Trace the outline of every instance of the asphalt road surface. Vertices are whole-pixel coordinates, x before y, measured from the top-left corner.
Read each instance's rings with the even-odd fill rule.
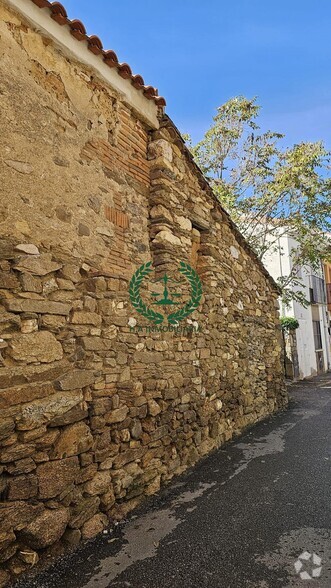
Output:
[[[177,478],[125,521],[112,530],[82,546],[73,553],[59,559],[47,570],[36,576],[19,581],[20,588],[285,588],[331,588],[331,428],[331,373],[290,387],[291,402],[289,410],[256,425],[241,437],[208,457],[187,473]]]

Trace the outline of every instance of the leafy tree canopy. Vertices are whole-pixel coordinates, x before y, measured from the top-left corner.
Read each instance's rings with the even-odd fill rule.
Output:
[[[211,184],[215,193],[253,249],[262,261],[279,246],[279,238],[286,234],[294,237],[297,244],[292,252],[292,267],[290,275],[279,278],[278,283],[282,290],[284,303],[294,298],[307,306],[305,298],[300,289],[301,282],[299,269],[303,267],[318,269],[322,259],[330,259],[330,240],[327,233],[331,233],[331,195],[330,160],[331,152],[327,151],[322,142],[303,142],[284,149],[281,145],[282,134],[270,131],[262,132],[257,123],[260,107],[255,100],[239,96],[231,99],[218,108],[211,127],[197,145],[193,146],[188,135],[185,137],[197,163]]]
[[[287,332],[296,330],[299,326],[299,324],[298,320],[293,317],[285,317],[283,315],[280,319],[281,326],[282,330]]]

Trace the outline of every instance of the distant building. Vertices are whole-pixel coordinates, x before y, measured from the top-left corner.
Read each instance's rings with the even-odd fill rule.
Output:
[[[331,263],[324,263],[324,273],[326,285],[326,286],[327,308],[331,319]]]
[[[329,333],[331,333],[331,264],[329,261],[328,263],[324,263],[324,273],[326,290],[327,306],[328,311],[329,327]]]
[[[328,266],[327,288],[325,282],[322,265],[318,272],[310,268],[300,268],[297,274],[303,286],[294,286],[292,290],[303,291],[305,297],[311,304],[306,308],[294,300],[287,306],[281,302],[280,316],[291,316],[297,319],[300,327],[295,331],[296,349],[297,357],[293,357],[293,377],[300,379],[327,371],[330,367],[331,362],[330,341],[330,317],[327,311],[331,312],[331,265]],[[276,279],[283,276],[289,275],[293,267],[291,254],[297,246],[296,240],[287,235],[280,236],[277,244],[272,253],[265,255],[264,265],[272,276]],[[329,305],[327,307],[327,291]]]

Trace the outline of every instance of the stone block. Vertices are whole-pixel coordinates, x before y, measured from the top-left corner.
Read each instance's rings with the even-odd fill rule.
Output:
[[[29,243],[22,243],[24,244],[20,244],[16,245],[15,249],[18,251],[25,253],[29,255],[40,255],[39,249],[33,244]]]
[[[24,299],[11,299],[6,301],[5,304],[8,310],[12,312],[20,312],[41,314],[68,315],[71,309],[71,305],[66,303],[60,302],[56,302],[47,300],[39,299]]]
[[[78,529],[70,529],[68,528],[65,532],[62,538],[64,542],[68,543],[68,544],[73,546],[78,544],[80,542],[81,538],[81,531]]]
[[[111,477],[108,471],[100,471],[96,473],[94,477],[85,484],[85,492],[90,495],[98,495],[106,493],[109,489],[111,484]]]
[[[94,400],[93,401],[93,415],[98,416],[103,415],[110,412],[110,411],[114,405],[112,398],[106,397],[102,398],[98,398]]]
[[[32,173],[33,171],[33,167],[27,162],[18,161],[14,160],[13,160],[8,159],[4,160],[7,166],[22,174],[26,174],[28,175]]]
[[[152,416],[157,416],[161,411],[161,409],[159,405],[155,400],[152,399],[148,401],[148,414]]]
[[[103,514],[96,514],[89,520],[84,524],[81,531],[83,539],[90,539],[103,531],[103,529],[107,526],[108,522],[108,517]]]
[[[89,427],[85,423],[81,422],[70,425],[63,430],[57,440],[50,454],[50,459],[61,459],[83,453],[89,450],[93,444],[93,438]]]
[[[9,342],[8,352],[11,357],[17,361],[29,363],[37,362],[48,363],[62,359],[63,355],[62,347],[53,334],[46,331],[41,331],[27,334],[15,335]]]
[[[16,544],[12,544],[0,552],[0,564],[4,563],[10,559],[14,556],[18,548],[18,545]]]
[[[45,254],[47,253],[36,256],[30,256],[22,257],[18,263],[14,266],[16,270],[24,272],[29,272],[34,275],[43,276],[56,271],[62,268],[62,264],[52,261],[52,257],[51,254]]]
[[[111,489],[100,497],[101,502],[100,503],[100,509],[107,512],[113,505],[115,502],[115,497],[114,492],[112,487]]]
[[[61,509],[50,510],[46,510],[43,514],[38,517],[25,528],[18,532],[18,538],[32,549],[43,549],[53,544],[61,538],[65,531],[70,517],[70,512],[68,508],[59,508]]]
[[[94,383],[96,378],[92,370],[81,370],[75,369],[60,377],[55,383],[56,388],[60,390],[71,390],[85,387],[90,385]]]
[[[52,427],[57,426],[55,427],[61,426],[68,425],[82,420],[88,418],[88,411],[86,402],[81,402],[63,414],[56,417],[50,421],[49,425]]]
[[[18,430],[31,430],[39,427],[46,423],[53,424],[52,421],[66,414],[69,410],[78,405],[83,401],[83,393],[79,390],[63,392],[56,393],[51,396],[37,400],[33,402],[22,405],[21,414],[16,417],[17,427]]]
[[[79,472],[79,464],[78,457],[75,456],[60,460],[47,462],[42,464],[37,467],[37,473],[39,484],[39,495],[41,499],[52,498],[59,495],[64,489],[74,482]]]
[[[19,282],[14,273],[0,271],[0,289],[6,289],[13,290],[18,288],[19,286]]]
[[[44,510],[44,506],[42,503],[34,504],[22,501],[8,502],[0,502],[0,526],[1,532],[12,530],[16,531],[21,529],[28,525],[33,520],[40,515],[41,515]]]
[[[67,317],[58,315],[45,314],[41,316],[41,325],[47,329],[57,332],[65,326],[67,321]]]
[[[5,570],[0,570],[0,588],[4,588],[9,584],[10,578],[10,574]]]
[[[16,476],[8,481],[8,492],[7,496],[8,500],[26,500],[37,496],[38,490],[38,478],[34,475],[20,475]]]
[[[82,484],[92,479],[95,475],[98,467],[96,463],[91,463],[85,467],[83,467],[84,462],[85,464],[85,459],[88,454],[84,454],[83,464],[81,458],[80,460],[81,466],[79,478],[77,479],[77,483]],[[92,458],[93,460],[93,458],[92,454],[90,454]]]
[[[33,455],[35,447],[31,444],[14,444],[9,446],[2,449],[0,453],[0,463],[6,463],[13,462],[27,457]]]
[[[166,207],[160,204],[159,205],[153,206],[150,211],[150,214],[151,218],[156,220],[160,222],[161,221],[168,221],[172,226],[173,222],[173,216],[169,210],[170,209],[164,208]]]
[[[107,424],[111,424],[118,423],[124,421],[129,411],[128,407],[126,406],[121,407],[121,408],[114,410],[110,412],[105,415],[105,419]]]
[[[45,425],[44,427],[46,430],[44,434],[43,434],[37,439],[35,441],[36,449],[41,450],[51,447],[55,442],[60,433],[59,429],[48,429]]]
[[[66,263],[68,264],[64,264],[60,272],[59,273],[60,276],[65,279],[70,280],[75,283],[79,282],[81,280],[81,276],[78,265],[71,263]]]
[[[154,363],[155,364],[159,363],[163,358],[164,360],[164,355],[158,352],[144,351],[136,351],[133,356],[133,360],[136,362],[150,364]]]
[[[9,437],[15,428],[15,424],[13,419],[11,418],[0,419],[0,441]]]
[[[181,240],[172,233],[170,229],[168,230],[163,230],[159,231],[153,241],[153,243],[158,244],[162,244],[166,246],[171,245],[176,247],[181,246]]]
[[[0,531],[0,552],[5,549],[14,542],[16,541],[16,537],[15,533],[11,530],[7,530],[9,531]]]
[[[128,463],[138,460],[143,456],[144,450],[143,448],[139,448],[135,449],[129,449],[119,454],[115,457],[113,465],[114,465],[114,469],[119,469],[121,468]]]
[[[16,476],[21,474],[28,473],[36,469],[36,465],[34,461],[31,457],[27,457],[14,462],[6,466],[6,469],[9,474]]]
[[[71,517],[69,523],[69,527],[73,529],[78,529],[95,514],[97,513],[99,506],[100,502],[100,498],[97,496],[92,496],[88,498],[83,498],[72,510]]]
[[[103,351],[107,350],[112,349],[112,344],[111,340],[102,338],[97,336],[92,336],[90,337],[83,337],[81,338],[81,342],[85,350],[90,351]]]
[[[99,326],[101,325],[102,319],[101,315],[98,314],[94,312],[79,311],[75,311],[72,316],[70,321],[74,324],[86,324],[90,325]]]
[[[141,423],[139,419],[135,419],[135,420],[131,428],[131,434],[132,438],[137,440],[141,438],[142,432],[142,427]]]
[[[8,407],[27,403],[37,399],[49,396],[55,392],[55,391],[52,385],[47,383],[37,384],[39,383],[35,383],[24,386],[15,387],[0,391],[0,409],[8,408]],[[0,439],[1,437],[1,421],[0,423]]]
[[[169,429],[168,425],[164,425],[158,428],[150,434],[151,440],[153,442],[160,439],[168,434],[169,430]]]
[[[35,277],[28,273],[22,273],[21,276],[20,281],[21,279],[22,288],[24,292],[28,292],[41,293],[42,291],[42,282],[40,278]]]

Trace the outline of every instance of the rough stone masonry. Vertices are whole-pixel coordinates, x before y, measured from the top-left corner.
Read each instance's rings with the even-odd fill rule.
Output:
[[[85,56],[89,50],[83,45],[81,61],[54,37],[57,27],[62,35],[68,26],[55,23],[43,1],[0,1],[0,106],[1,110],[0,291],[1,296],[0,375],[0,586],[44,557],[98,533],[113,519],[120,519],[143,499],[204,455],[261,418],[286,406],[276,286],[222,209],[189,154],[175,126],[160,109],[126,80],[123,93],[110,85]],[[130,305],[128,283],[134,271],[146,261],[153,261],[155,279],[165,273],[175,276],[180,260],[188,263],[197,270],[203,285],[202,304],[181,326],[196,325],[193,330],[159,332]],[[39,13],[49,20],[52,34],[34,22]],[[153,286],[145,280],[141,295],[147,299]],[[33,6],[32,16],[19,9],[19,5]],[[150,120],[154,107],[155,123]]]

